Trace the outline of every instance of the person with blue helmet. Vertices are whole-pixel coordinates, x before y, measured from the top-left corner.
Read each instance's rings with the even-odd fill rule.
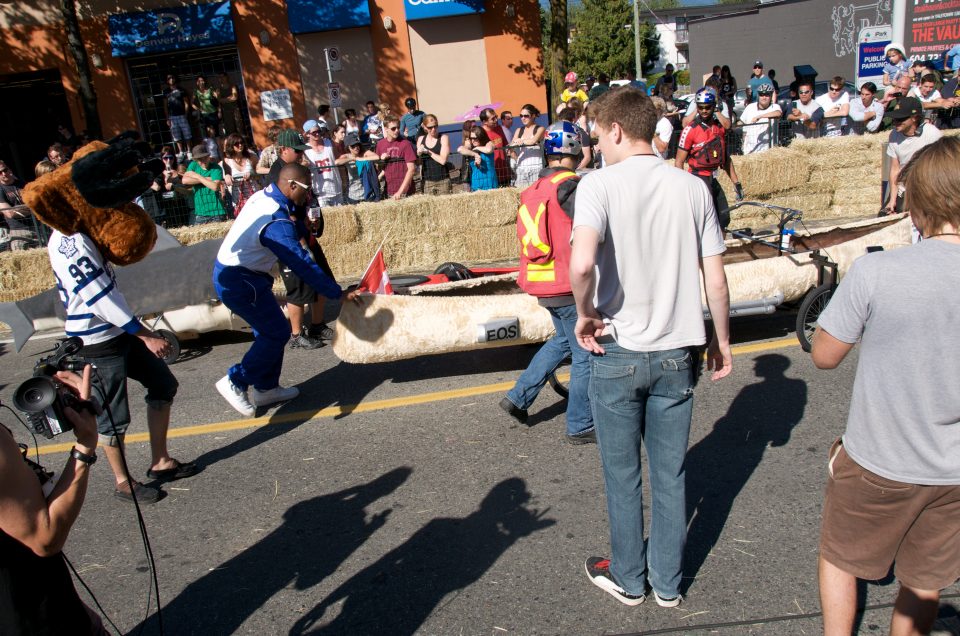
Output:
[[[574,213],[576,189],[580,179],[574,170],[583,147],[576,126],[566,121],[553,124],[544,136],[544,152],[549,165],[540,172],[540,178],[521,193],[517,222],[517,234],[522,246],[518,284],[524,291],[538,298],[538,303],[550,313],[556,334],[544,344],[507,394],[498,405],[519,423],[526,423],[529,408],[549,377],[565,359],[572,356],[566,416],[566,441],[572,444],[595,443],[594,425],[588,394],[590,375],[590,355],[586,350],[576,345],[574,331],[578,318],[569,278],[570,238]]]

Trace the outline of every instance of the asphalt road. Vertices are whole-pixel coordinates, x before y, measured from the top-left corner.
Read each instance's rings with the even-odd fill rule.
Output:
[[[627,633],[816,634],[821,630],[815,566],[827,448],[843,430],[856,356],[832,372],[816,370],[791,333],[791,316],[775,316],[735,321],[735,369],[726,380],[698,385],[688,464],[689,537],[684,578],[686,601],[677,609],[662,609],[651,602],[629,609],[589,583],[582,568],[585,557],[609,553],[608,528],[597,448],[563,444],[563,402],[547,387],[535,403],[528,426],[516,425],[496,405],[536,349],[518,347],[367,366],[339,363],[328,346],[316,351],[288,351],[282,382],[300,387],[301,398],[252,419],[239,419],[212,386],[249,346],[247,335],[213,333],[185,346],[180,361],[171,367],[182,385],[174,408],[170,446],[175,457],[197,460],[204,470],[195,477],[165,486],[166,498],[142,511],[155,559],[165,634],[623,634]],[[133,505],[116,499],[106,462],[94,466],[87,502],[64,550],[109,615],[124,633],[136,633],[149,612],[144,634],[160,634],[148,566]],[[51,340],[38,340],[18,355],[6,344],[0,354],[4,405]],[[886,632],[896,585],[888,581],[866,586],[861,633]],[[130,385],[134,417],[128,450],[132,473],[143,476],[148,460],[141,386]],[[941,634],[960,634],[960,588],[954,585],[942,600]],[[56,468],[64,459],[65,435],[42,446],[42,463]],[[6,411],[0,419],[29,440]]]

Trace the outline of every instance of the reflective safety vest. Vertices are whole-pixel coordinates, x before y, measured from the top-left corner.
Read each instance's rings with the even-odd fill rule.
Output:
[[[539,297],[548,297],[568,295],[572,293],[569,277],[570,256],[571,252],[570,239],[572,228],[572,219],[562,210],[558,197],[559,184],[569,179],[579,179],[575,172],[563,171],[541,178],[521,193],[517,222],[517,235],[521,243],[520,269],[518,277],[518,286],[527,293]]]

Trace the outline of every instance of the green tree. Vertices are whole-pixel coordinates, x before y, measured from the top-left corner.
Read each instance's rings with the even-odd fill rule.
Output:
[[[544,56],[547,76],[551,81],[551,102],[556,102],[563,88],[563,75],[566,71],[567,59],[568,34],[569,30],[567,13],[568,5],[567,0],[550,0],[550,9],[549,13],[542,12],[541,15],[545,26],[543,39],[550,44]]]
[[[634,37],[632,28],[633,16],[632,3],[628,0],[583,0],[581,8],[576,13],[574,30],[569,49],[569,65],[580,75],[605,73],[612,78],[621,78],[629,71],[635,71]],[[645,22],[640,24],[641,48],[644,70],[650,69],[659,57],[659,37],[654,27]]]

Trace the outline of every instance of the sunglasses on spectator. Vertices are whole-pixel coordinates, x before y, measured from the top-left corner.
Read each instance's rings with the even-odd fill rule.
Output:
[[[288,179],[288,183],[294,184],[305,190],[309,190],[309,186],[302,183],[296,180],[292,179]]]
[[[799,91],[799,94],[803,95],[804,94],[810,94],[813,92],[810,90],[803,90]]]
[[[399,127],[395,126],[391,127],[388,127],[387,130],[394,131],[400,130],[399,129]]]
[[[529,118],[533,116],[529,113],[521,113],[520,116],[522,118]]]
[[[830,86],[829,89],[832,92],[838,92],[844,89],[842,87],[838,87]]]
[[[5,167],[2,169],[0,169],[0,174],[5,174],[12,173],[12,171],[9,167]]]
[[[241,147],[245,144],[242,142],[237,142],[232,145],[235,147]]]
[[[478,138],[477,136],[472,136],[472,135],[468,138],[475,141],[479,139]]]
[[[427,130],[433,130],[437,128],[437,125],[429,125],[424,127]]]

